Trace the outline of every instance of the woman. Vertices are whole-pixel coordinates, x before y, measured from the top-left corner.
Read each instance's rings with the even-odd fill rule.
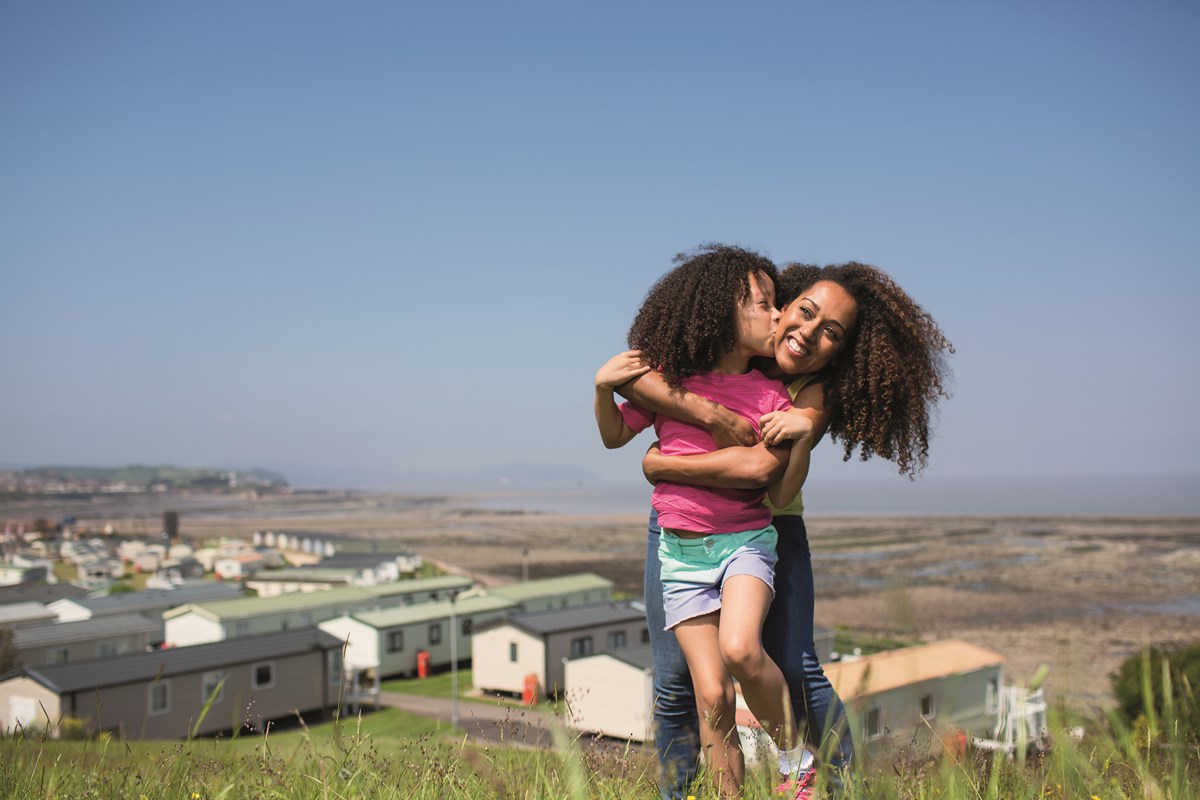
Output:
[[[647,478],[722,488],[760,487],[777,479],[788,460],[767,447],[787,439],[798,415],[805,417],[813,432],[795,446],[812,446],[827,432],[842,446],[845,461],[857,446],[862,461],[877,455],[894,462],[902,474],[914,475],[927,464],[930,410],[946,393],[947,370],[943,357],[954,349],[930,316],[881,269],[853,262],[824,268],[790,265],[779,277],[776,296],[783,311],[775,336],[775,363],[763,370],[787,382],[794,411],[763,417],[763,442],[753,442],[753,429],[736,415],[700,397],[671,389],[652,371],[619,388],[621,394],[644,407],[708,429],[724,449],[702,455],[664,457],[652,447],[643,464]],[[775,597],[763,631],[764,645],[787,679],[797,724],[802,725],[808,740],[835,770],[846,768],[854,751],[842,703],[825,677],[813,646],[813,582],[810,556],[802,514],[802,497],[784,508],[774,509],[773,522],[779,534]],[[645,593],[655,663],[656,733],[663,797],[685,797],[698,757],[695,705],[686,663],[671,633],[663,631],[662,589],[657,554],[661,532],[652,513],[647,546]],[[800,778],[795,796],[803,798],[807,779]]]

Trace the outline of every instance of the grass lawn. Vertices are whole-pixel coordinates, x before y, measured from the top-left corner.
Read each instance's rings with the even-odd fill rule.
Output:
[[[450,699],[451,695],[451,677],[449,671],[435,674],[427,678],[394,679],[383,682],[381,691]],[[500,704],[518,709],[529,709],[518,698],[492,695],[481,696],[474,693],[471,669],[459,669],[459,697],[469,703],[475,702],[493,705]],[[562,701],[547,700],[543,699],[529,710],[534,712],[561,718],[566,711]]]
[[[435,673],[427,678],[404,678],[387,680],[382,683],[382,690],[429,697],[451,698],[451,675],[449,671]],[[462,697],[473,690],[472,670],[468,668],[458,670],[458,682],[459,696]]]

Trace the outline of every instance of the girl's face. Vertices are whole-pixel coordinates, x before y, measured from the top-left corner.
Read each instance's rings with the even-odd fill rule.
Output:
[[[777,365],[786,374],[796,375],[817,372],[828,364],[844,347],[857,322],[858,306],[852,296],[839,284],[829,281],[818,281],[804,291],[784,309],[777,329],[774,352]]]
[[[750,296],[739,310],[736,345],[748,356],[771,356],[774,351],[774,335],[781,314],[775,307],[775,292],[774,285],[770,278],[760,272],[750,272],[749,276]]]

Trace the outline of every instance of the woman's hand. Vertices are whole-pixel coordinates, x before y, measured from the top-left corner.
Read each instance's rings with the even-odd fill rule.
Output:
[[[720,405],[710,401],[712,414],[707,426],[711,436],[718,448],[722,448],[738,446],[752,446],[758,442],[758,438],[751,423],[740,415]]]
[[[801,409],[793,408],[786,411],[777,411],[768,413],[760,418],[760,428],[763,443],[769,447],[778,446],[789,440],[813,439],[814,423],[810,415]]]
[[[655,441],[650,446],[642,462],[644,476],[650,484],[656,484],[663,479],[659,472],[660,468],[664,465],[664,460],[670,458],[662,455],[659,442]]]
[[[613,357],[600,368],[596,375],[595,382],[597,388],[611,390],[650,371],[651,367],[642,361],[640,350],[624,351]]]

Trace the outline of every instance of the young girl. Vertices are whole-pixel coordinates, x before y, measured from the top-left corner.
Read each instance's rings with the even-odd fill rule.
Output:
[[[657,484],[651,500],[664,531],[659,548],[667,629],[673,630],[686,659],[695,689],[702,747],[722,795],[740,797],[745,764],[736,730],[733,677],[737,677],[750,710],[780,749],[780,767],[786,774],[799,767],[805,753],[786,717],[790,702],[782,673],[762,648],[761,629],[772,599],[777,535],[759,489],[712,489],[663,481]],[[689,258],[677,257],[678,266],[651,289],[630,330],[629,345],[641,351],[619,354],[597,372],[595,412],[603,443],[610,448],[622,446],[653,423],[664,454],[682,455],[709,452],[717,448],[707,430],[627,404],[616,406],[614,388],[649,371],[644,363],[654,364],[669,386],[699,395],[734,410],[756,428],[761,416],[793,407],[783,385],[748,367],[751,357],[771,355],[779,314],[774,305],[775,266],[766,258],[739,248],[712,245]],[[773,503],[787,504],[807,470],[807,457],[801,457],[769,491]],[[803,438],[804,431],[791,430],[792,437]]]
[[[763,367],[787,380],[795,410],[812,419],[809,447],[828,432],[848,460],[856,447],[864,460],[875,455],[894,462],[902,474],[915,475],[927,462],[933,408],[947,395],[950,372],[946,359],[954,348],[932,317],[884,271],[869,265],[853,262],[821,268],[792,264],[776,280],[781,317],[776,333],[775,364]],[[795,722],[812,746],[825,756],[828,783],[834,787],[853,759],[853,741],[843,705],[824,673],[813,642],[814,585],[801,497],[790,505],[773,508],[773,523],[779,535],[774,599],[763,629],[764,646],[788,680]],[[642,465],[650,482],[668,481],[722,488],[765,486],[779,467],[757,438],[769,443],[789,424],[783,415],[768,415],[757,430],[736,414],[698,396],[668,387],[658,374],[650,372],[619,388],[621,393],[643,407],[704,427],[723,445],[742,445],[690,456],[667,456],[651,448]],[[664,796],[683,798],[696,761],[694,703],[686,662],[673,638],[651,627],[655,664],[655,722]],[[649,529],[646,574],[647,616],[661,619],[662,610],[650,601],[660,596],[656,552],[661,537],[652,512]],[[794,774],[796,786],[809,785],[813,773]],[[791,451],[792,462],[800,455],[798,441]]]

